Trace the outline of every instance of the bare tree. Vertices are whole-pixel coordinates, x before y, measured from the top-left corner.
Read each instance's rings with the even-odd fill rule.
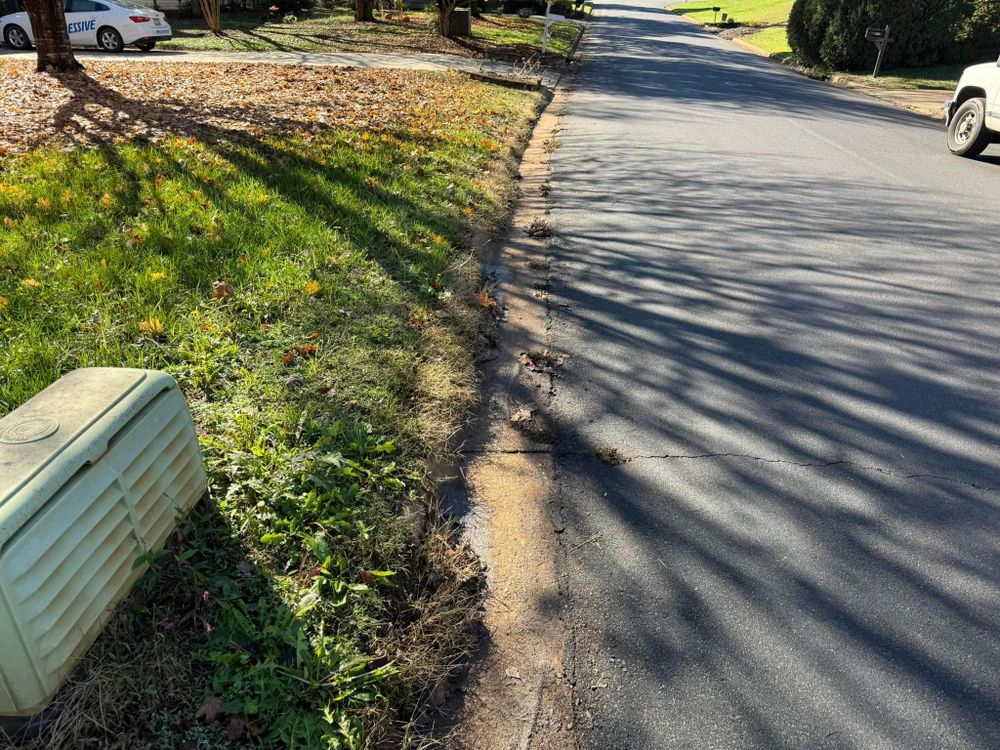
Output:
[[[199,4],[203,15],[210,31],[217,35],[221,35],[221,0],[199,0]]]
[[[75,58],[70,41],[64,11],[63,0],[25,0],[26,9],[37,49],[37,71],[42,72],[64,72],[82,68]]]

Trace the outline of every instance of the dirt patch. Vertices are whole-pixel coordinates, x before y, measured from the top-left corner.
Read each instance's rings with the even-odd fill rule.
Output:
[[[724,39],[730,40],[734,40],[755,35],[770,27],[767,26],[747,25],[729,26],[723,27],[709,25],[706,29]]]
[[[490,406],[491,437],[467,469],[468,484],[476,504],[485,510],[489,592],[483,621],[488,635],[484,657],[474,665],[462,692],[451,746],[465,750],[572,750],[578,746],[574,723],[571,634],[563,617],[564,604],[557,564],[561,526],[553,517],[552,480],[555,472],[550,433],[544,419],[557,369],[565,358],[544,346],[549,326],[548,301],[530,291],[548,283],[547,239],[525,233],[533,221],[547,212],[546,185],[549,174],[549,155],[543,145],[557,130],[557,111],[565,95],[558,93],[539,122],[522,164],[522,197],[509,234],[498,250],[510,274],[501,297],[507,318],[498,340],[498,353],[493,373],[486,381]]]

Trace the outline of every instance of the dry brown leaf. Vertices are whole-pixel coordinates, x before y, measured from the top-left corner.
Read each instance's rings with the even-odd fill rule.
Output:
[[[244,720],[239,717],[231,717],[227,725],[227,737],[231,742],[240,739],[243,735],[246,724]]]
[[[211,295],[212,299],[224,300],[232,298],[235,294],[235,290],[229,282],[223,281],[218,281],[213,284]]]
[[[208,696],[204,701],[198,710],[195,715],[195,720],[199,719],[203,720],[205,724],[210,724],[216,721],[221,709],[221,699],[216,696]]]

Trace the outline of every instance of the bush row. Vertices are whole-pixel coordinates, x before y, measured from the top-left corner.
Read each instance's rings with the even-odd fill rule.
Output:
[[[913,67],[937,64],[979,61],[996,57],[1000,52],[1000,0],[795,0],[789,19],[788,36],[791,48],[804,63],[844,70],[867,68],[874,62],[876,53],[873,45],[864,38],[864,28],[890,26],[892,41],[886,50],[886,67]]]

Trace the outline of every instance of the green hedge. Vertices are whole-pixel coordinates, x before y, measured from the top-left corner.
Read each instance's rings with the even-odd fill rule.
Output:
[[[795,0],[789,19],[788,36],[791,48],[803,62],[843,70],[867,68],[873,64],[876,54],[875,47],[864,39],[864,28],[891,26],[892,41],[887,50],[885,63],[887,67],[915,67],[937,64],[995,59],[1000,52],[1000,0]]]

